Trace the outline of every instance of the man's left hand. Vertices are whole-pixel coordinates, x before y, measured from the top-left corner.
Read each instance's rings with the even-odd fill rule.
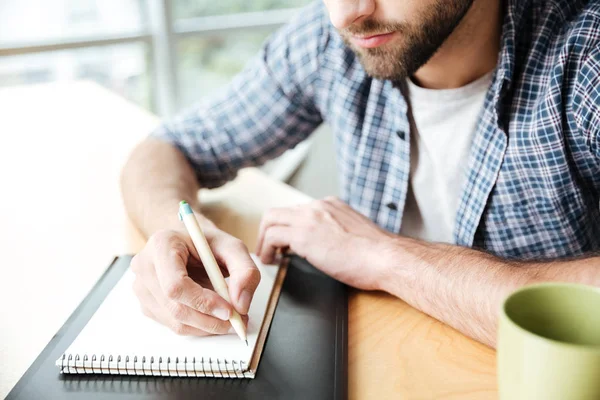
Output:
[[[388,269],[394,262],[394,235],[384,230],[340,200],[332,197],[302,205],[288,208],[273,208],[265,214],[261,222],[256,250],[257,254],[263,263],[273,263],[278,249],[289,249],[300,256],[307,259],[311,264],[334,278],[351,286],[368,290],[381,290]]]

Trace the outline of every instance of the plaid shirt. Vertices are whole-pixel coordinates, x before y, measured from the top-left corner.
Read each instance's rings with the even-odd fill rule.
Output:
[[[564,0],[507,0],[499,60],[480,118],[470,152],[466,177],[455,221],[454,238],[457,245],[482,248],[506,258],[539,259],[573,256],[600,249],[600,134],[600,4],[594,1]],[[318,2],[311,5],[267,41],[261,52],[220,95],[194,107],[158,129],[153,135],[176,145],[192,163],[202,186],[215,187],[233,178],[240,168],[259,165],[301,142],[322,122],[327,122],[335,134],[342,198],[354,208],[391,232],[399,232],[409,179],[410,133],[406,99],[392,82],[370,78],[330,23],[323,5]]]

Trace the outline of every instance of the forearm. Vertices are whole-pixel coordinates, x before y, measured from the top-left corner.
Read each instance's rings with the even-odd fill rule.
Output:
[[[159,140],[150,138],[141,143],[132,153],[122,172],[121,181],[121,186],[125,207],[130,217],[143,234],[148,237],[158,230],[180,226],[177,218],[178,202],[185,199],[194,209],[199,210],[197,194],[200,187],[193,170],[182,153],[172,145]]]
[[[576,260],[541,263],[507,261],[476,250],[441,244],[433,244],[400,237],[396,242],[396,248],[400,265],[388,270],[389,278],[384,279],[385,290],[401,298],[413,306],[475,339],[491,346],[495,347],[497,320],[502,302],[507,295],[518,287],[532,283],[547,281],[566,281],[600,286],[600,258],[594,257]]]

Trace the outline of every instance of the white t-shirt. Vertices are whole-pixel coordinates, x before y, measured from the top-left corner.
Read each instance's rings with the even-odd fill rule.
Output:
[[[454,243],[453,234],[456,214],[466,173],[467,163],[472,141],[493,73],[491,72],[481,78],[461,88],[438,90],[421,88],[408,79],[408,94],[412,111],[411,142],[411,167],[409,185],[400,234],[407,236],[417,238],[432,242]]]

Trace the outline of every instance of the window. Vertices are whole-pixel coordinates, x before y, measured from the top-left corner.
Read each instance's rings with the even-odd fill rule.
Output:
[[[184,107],[220,89],[257,53],[266,37],[283,24],[302,6],[308,4],[308,0],[41,0],[0,0],[0,87],[16,85],[82,79],[93,80],[132,101],[164,117],[171,116]],[[265,170],[276,178],[286,180],[306,156],[309,144],[305,143],[265,166]]]
[[[82,79],[95,81],[128,99],[148,109],[152,109],[150,89],[150,74],[148,66],[147,47],[142,43],[127,44],[68,50],[7,56],[0,59],[0,86],[6,86],[52,82],[57,81],[69,81]]]
[[[0,4],[0,46],[13,43],[25,43],[69,40],[97,35],[119,35],[137,33],[145,28],[143,8],[145,1],[133,0],[2,0]]]
[[[174,16],[178,19],[183,19],[192,17],[211,16],[234,14],[294,8],[300,7],[305,5],[309,2],[306,0],[232,0],[225,1],[203,0],[174,0]]]
[[[183,107],[219,89],[230,80],[259,49],[262,43],[269,34],[287,21],[297,8],[306,4],[309,0],[101,0],[1,0],[0,5],[0,86],[80,79],[90,79],[163,116],[170,116]]]
[[[177,47],[178,52],[179,88],[179,95],[182,106],[186,106],[197,101],[201,97],[213,93],[218,90],[230,81],[231,77],[243,68],[246,61],[255,55],[266,38],[272,30],[266,29],[257,29],[248,31],[235,31],[218,35],[206,35],[198,37],[187,37],[180,40]]]

